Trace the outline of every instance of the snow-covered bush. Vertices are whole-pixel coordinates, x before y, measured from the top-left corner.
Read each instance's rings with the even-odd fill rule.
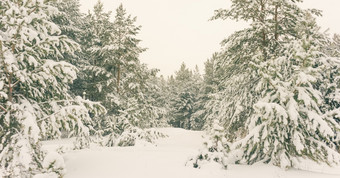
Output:
[[[52,172],[58,174],[58,176],[62,176],[66,173],[65,170],[65,165],[64,160],[62,156],[56,152],[49,152],[45,157],[42,164],[42,167],[48,171],[46,172]]]
[[[131,125],[127,119],[126,118],[122,118],[122,123],[120,123],[120,130],[113,132],[107,136],[106,135],[106,140],[105,145],[108,146],[133,146],[139,143],[144,142],[152,143],[153,144],[157,139],[166,137],[166,135],[154,129],[142,129],[138,127]]]
[[[125,130],[117,139],[117,145],[120,146],[133,146],[139,143],[147,142],[150,143],[154,143],[157,139],[166,137],[166,135],[154,129],[141,129],[137,127],[132,127],[132,128]]]
[[[193,166],[195,168],[200,168],[204,167],[205,164],[210,164],[208,163],[214,162],[218,163],[222,165],[224,169],[227,169],[226,153],[227,153],[229,149],[229,145],[225,143],[227,143],[226,138],[225,140],[224,128],[220,126],[218,120],[214,120],[212,127],[208,130],[210,130],[208,134],[207,135],[209,136],[204,143],[204,148],[200,150],[200,152],[198,156],[191,158],[190,159],[186,164],[187,165]]]

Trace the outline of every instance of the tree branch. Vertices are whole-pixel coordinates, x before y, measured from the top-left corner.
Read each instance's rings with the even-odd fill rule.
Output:
[[[0,110],[1,108],[4,112],[8,112],[7,111],[4,107],[0,105]]]
[[[12,84],[12,87],[15,87],[19,82],[19,80],[16,81],[16,82]]]

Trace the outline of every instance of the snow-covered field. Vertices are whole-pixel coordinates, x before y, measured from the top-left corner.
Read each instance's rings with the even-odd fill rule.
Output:
[[[220,169],[218,164],[213,164],[207,165],[202,169],[196,169],[184,165],[191,156],[196,155],[203,142],[202,132],[193,131],[189,131],[181,129],[171,128],[165,129],[160,129],[161,132],[166,133],[169,137],[158,140],[156,145],[142,144],[132,147],[119,147],[109,148],[97,147],[85,150],[69,151],[64,155],[67,171],[65,178],[159,178],[247,178],[251,177],[272,178],[340,178],[340,167],[335,168],[321,167],[312,168],[305,167],[312,171],[290,170],[286,171],[271,165],[258,164],[250,166],[244,165],[229,165],[227,170]],[[54,142],[46,142],[44,146],[49,149],[55,148],[62,143],[66,148],[72,143],[70,140]]]

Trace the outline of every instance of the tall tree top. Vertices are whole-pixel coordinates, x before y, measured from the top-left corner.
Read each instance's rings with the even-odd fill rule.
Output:
[[[99,0],[98,1],[95,5],[93,10],[95,15],[98,19],[98,20],[102,18],[107,19],[109,18],[112,12],[110,11],[106,13],[104,13],[103,3]]]

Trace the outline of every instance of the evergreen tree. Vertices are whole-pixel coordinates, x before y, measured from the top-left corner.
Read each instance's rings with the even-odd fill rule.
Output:
[[[207,94],[203,91],[205,90],[203,80],[199,71],[199,69],[197,65],[193,73],[193,80],[191,86],[192,84],[193,102],[194,102],[191,116],[190,117],[190,128],[193,130],[202,130],[203,127],[205,123],[204,119],[205,111],[205,104],[207,100]]]
[[[4,18],[0,18],[0,123],[0,169],[6,177],[29,177],[41,173],[49,173],[60,176],[64,175],[62,159],[59,155],[48,154],[41,149],[40,139],[45,138],[59,138],[63,129],[74,135],[82,136],[79,140],[80,145],[88,145],[89,137],[89,128],[91,124],[90,111],[95,115],[105,111],[99,104],[86,101],[79,97],[73,98],[68,93],[69,85],[76,77],[76,68],[70,64],[61,60],[64,53],[71,53],[78,49],[78,45],[73,41],[60,34],[60,29],[50,19],[58,10],[42,1],[19,1],[5,0],[0,2],[0,14]]]
[[[108,112],[106,115],[95,119],[97,123],[95,127],[98,133],[107,138],[106,143],[107,146],[113,146],[117,145],[124,146],[129,146],[135,143],[137,130],[139,134],[146,128],[157,126],[164,109],[155,105],[153,96],[150,92],[159,90],[152,84],[152,79],[156,76],[157,70],[150,70],[143,64],[139,60],[139,54],[145,50],[139,46],[140,40],[135,37],[140,32],[140,26],[135,26],[136,18],[128,15],[122,5],[117,8],[114,21],[110,23],[110,13],[103,12],[103,5],[99,0],[94,9],[94,14],[90,14],[86,17],[84,29],[88,29],[84,37],[81,42],[86,59],[83,69],[85,75],[79,81],[78,86],[83,86],[86,93],[86,97],[100,102],[107,108]]]
[[[189,130],[190,125],[188,120],[190,119],[192,113],[193,105],[193,95],[191,91],[190,91],[192,76],[192,71],[189,70],[183,62],[180,68],[175,74],[176,74],[174,80],[169,82],[173,82],[172,93],[172,109],[172,113],[171,117],[170,124],[175,127],[188,128]]]
[[[332,117],[340,125],[340,72],[339,74],[340,68],[339,52],[340,46],[340,40],[339,35],[335,34],[332,40],[327,41],[327,43],[323,46],[324,52],[328,57],[323,58],[323,63],[325,64],[323,68],[322,78],[319,82],[319,87],[322,93],[325,100],[321,108],[321,109],[328,117]],[[337,136],[334,137],[333,140],[337,147],[337,149],[340,153],[340,132],[338,132]]]
[[[114,38],[113,29],[113,25],[110,21],[110,16],[111,12],[104,12],[102,3],[98,1],[94,8],[92,13],[90,12],[85,16],[81,18],[82,22],[79,26],[80,32],[78,40],[81,47],[81,52],[77,54],[77,67],[79,68],[80,72],[77,79],[72,86],[72,90],[76,95],[80,95],[84,98],[99,102],[106,108],[107,114],[96,117],[92,117],[94,122],[93,129],[91,129],[91,134],[98,136],[106,135],[113,132],[115,127],[111,121],[112,114],[118,114],[119,106],[118,107],[119,100],[117,94],[115,91],[116,87],[115,73],[114,69],[116,65],[114,54],[116,46],[112,44]],[[64,1],[67,4],[69,4],[69,9],[73,12],[77,12],[77,3]],[[62,26],[70,26],[68,25],[62,24]],[[75,18],[74,17],[69,19],[71,20]]]
[[[114,30],[114,38],[113,43],[116,47],[114,56],[117,63],[116,70],[117,94],[120,90],[120,86],[122,78],[126,79],[128,83],[132,83],[134,79],[129,79],[129,75],[122,72],[130,72],[136,74],[140,68],[139,60],[138,58],[140,53],[146,50],[140,47],[139,44],[141,40],[137,39],[136,36],[139,32],[141,27],[135,25],[137,17],[131,17],[131,15],[127,15],[125,10],[122,4],[116,10],[115,22],[113,22]]]
[[[52,5],[57,8],[58,8],[58,13],[57,13],[52,16],[52,21],[59,26],[60,32],[61,30],[61,35],[65,35],[74,41],[78,43],[82,42],[80,40],[82,35],[82,31],[81,27],[83,26],[83,15],[80,11],[80,4],[79,0],[59,0],[57,1],[51,1],[51,5]],[[71,62],[74,66],[76,62],[75,63]]]
[[[187,129],[198,130],[202,129],[203,125],[201,114],[201,109],[202,104],[200,100],[201,94],[200,96],[201,91],[202,79],[197,66],[194,72],[186,67],[186,66],[183,62],[180,68],[176,73],[175,77],[170,77],[168,81],[169,88],[171,94],[169,95],[170,99],[170,109],[169,114],[170,112],[169,118],[170,117],[169,123],[173,126]]]
[[[141,40],[137,39],[136,36],[139,32],[141,27],[135,25],[137,18],[127,14],[122,4],[116,10],[115,19],[113,23],[114,31],[114,36],[113,43],[116,47],[114,53],[114,58],[116,62],[115,70],[116,82],[116,91],[120,98],[120,113],[118,113],[118,121],[115,122],[120,128],[120,132],[124,132],[126,129],[125,127],[131,128],[135,127],[142,128],[142,129],[157,126],[157,119],[159,119],[159,115],[163,112],[161,108],[156,106],[151,92],[157,92],[158,89],[151,83],[152,79],[156,77],[157,70],[150,70],[143,64],[139,61],[139,54],[146,50],[139,45]],[[128,126],[124,124],[122,123],[128,123]],[[119,126],[122,124],[126,126]]]
[[[139,71],[139,75],[143,77],[138,83],[137,80],[134,82],[129,84],[129,90],[125,93],[133,95],[122,95],[121,103],[122,109],[119,114],[111,118],[111,121],[116,128],[108,137],[107,146],[132,146],[136,144],[139,140],[142,140],[153,143],[155,139],[166,136],[165,135],[152,129],[150,130],[151,127],[156,127],[164,125],[164,121],[165,111],[164,103],[158,103],[163,100],[157,98],[161,96],[161,91],[158,86],[153,83],[156,77],[156,70],[147,70],[143,64],[143,70]]]
[[[51,5],[59,9],[58,13],[52,16],[52,21],[59,26],[61,31],[61,35],[66,35],[70,39],[80,44],[80,49],[71,53],[67,53],[63,54],[64,59],[63,60],[68,62],[76,66],[78,70],[77,74],[77,78],[71,85],[71,91],[74,95],[83,96],[84,91],[81,81],[84,77],[84,65],[86,64],[84,59],[85,57],[82,46],[83,44],[81,38],[86,35],[86,30],[84,29],[85,25],[84,21],[85,21],[84,15],[80,11],[80,5],[79,0],[60,0],[56,1],[51,1]]]
[[[159,70],[153,69],[152,69],[148,75],[149,75],[146,88],[144,90],[145,99],[144,99],[146,106],[146,110],[149,110],[149,114],[144,115],[147,117],[150,117],[150,121],[146,121],[152,123],[147,126],[153,128],[160,126],[163,127],[168,126],[166,118],[167,111],[168,107],[169,107],[167,102],[168,98],[166,97],[164,92],[166,89],[166,82],[162,76],[161,77],[157,77],[156,75],[158,71]]]
[[[214,93],[217,92],[218,85],[217,79],[218,79],[217,75],[216,64],[215,64],[219,55],[218,53],[214,53],[211,59],[208,59],[205,63],[205,73],[202,81],[201,81],[197,84],[200,88],[199,91],[198,98],[195,105],[195,111],[192,117],[196,118],[196,122],[198,125],[197,129],[199,130],[203,129],[210,130],[206,128],[211,128],[213,125],[214,118],[207,118],[213,113],[211,113],[213,108],[212,101],[217,101],[215,100],[214,99]],[[217,105],[217,102],[213,103]]]
[[[79,82],[83,85],[86,97],[91,100],[98,101],[102,102],[107,109],[109,114],[115,111],[116,107],[116,92],[113,91],[116,87],[115,73],[114,69],[116,65],[116,62],[113,55],[115,51],[116,46],[112,44],[114,36],[113,33],[113,25],[110,21],[110,16],[111,12],[105,13],[103,10],[103,5],[99,0],[94,7],[93,14],[88,14],[84,21],[84,27],[85,33],[83,38],[81,42],[84,54],[86,56],[82,70],[83,70],[85,75],[83,77]]]
[[[204,93],[206,94],[213,93],[217,91],[217,86],[218,82],[217,79],[219,78],[217,72],[216,63],[220,55],[218,54],[220,53],[214,53],[212,57],[205,62],[205,66],[204,83]]]
[[[231,162],[251,164],[261,161],[279,166],[283,168],[292,167],[299,167],[301,162],[305,159],[326,163],[331,165],[339,163],[340,157],[334,150],[334,145],[331,138],[335,136],[339,126],[334,119],[323,114],[320,108],[324,99],[317,86],[317,82],[321,79],[322,69],[327,66],[323,61],[324,56],[320,51],[325,38],[319,31],[312,14],[320,15],[318,10],[302,10],[297,5],[300,0],[295,1],[287,0],[251,1],[233,0],[231,10],[218,10],[213,19],[221,18],[226,19],[245,20],[250,22],[250,27],[235,33],[223,42],[224,50],[217,62],[219,79],[220,83],[214,99],[210,102],[213,106],[207,118],[218,118],[225,129],[226,141],[231,142],[230,151],[227,156]]]

